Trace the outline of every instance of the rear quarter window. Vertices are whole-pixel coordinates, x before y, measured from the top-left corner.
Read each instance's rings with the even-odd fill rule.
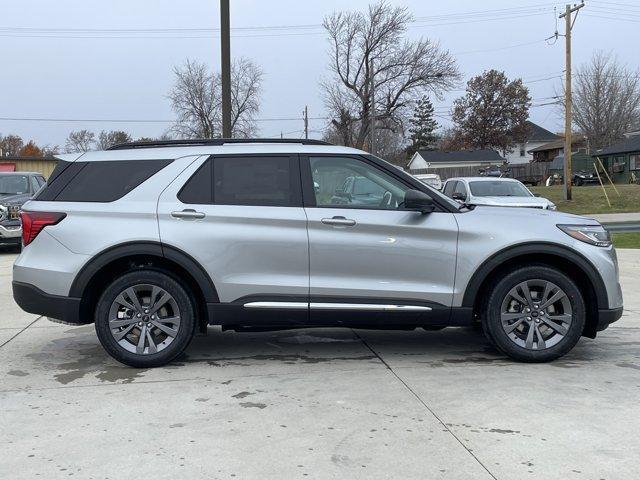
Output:
[[[117,160],[115,161],[76,162],[59,162],[51,176],[45,188],[36,195],[35,199],[43,201],[95,202],[109,202],[117,200],[130,192],[153,175],[169,164],[172,160]]]

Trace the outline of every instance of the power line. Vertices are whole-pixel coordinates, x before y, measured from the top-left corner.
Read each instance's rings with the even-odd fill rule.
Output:
[[[148,39],[160,39],[164,38],[179,39],[218,38],[219,28],[139,28],[135,29],[89,28],[46,28],[24,27],[0,27],[0,37],[24,38],[53,38],[108,39],[112,38],[131,39],[141,38]],[[410,22],[413,28],[437,26],[511,19],[543,15],[549,5],[554,3],[545,4],[479,11],[453,13],[426,17],[419,17]],[[238,38],[269,37],[311,35],[325,34],[322,24],[302,24],[297,25],[262,26],[250,27],[236,27],[231,30],[242,34],[232,36]],[[274,33],[251,33],[265,31]],[[188,32],[194,35],[183,35]],[[319,32],[312,31],[320,28]]]
[[[176,120],[144,119],[89,119],[67,118],[28,117],[0,117],[0,121],[19,121],[42,122],[77,123],[75,122],[96,123],[161,123],[166,124],[175,123]],[[253,121],[258,122],[296,121],[302,120],[302,117],[290,117],[286,118],[263,118],[253,119]],[[308,117],[308,120],[327,120],[331,117]]]

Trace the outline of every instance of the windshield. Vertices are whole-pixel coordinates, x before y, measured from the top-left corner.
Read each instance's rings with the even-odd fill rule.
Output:
[[[21,194],[28,193],[29,189],[28,177],[21,175],[5,175],[0,177],[0,195],[15,194]]]
[[[486,197],[487,196],[496,196],[501,197],[505,196],[526,197],[532,197],[531,193],[524,185],[517,181],[471,181],[469,185],[471,193],[474,196]]]

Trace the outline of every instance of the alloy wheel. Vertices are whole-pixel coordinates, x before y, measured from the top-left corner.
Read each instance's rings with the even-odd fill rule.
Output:
[[[503,300],[500,311],[502,328],[512,342],[528,350],[542,350],[547,349],[559,343],[567,334],[573,319],[573,312],[570,300],[566,293],[554,283],[540,279],[532,279],[519,283],[510,290]]]
[[[109,330],[116,341],[120,346],[130,352],[140,355],[146,355],[158,353],[166,348],[173,342],[177,335],[180,327],[180,312],[176,301],[172,295],[162,288],[156,285],[146,284],[139,284],[127,288],[119,293],[111,305],[109,313]]]

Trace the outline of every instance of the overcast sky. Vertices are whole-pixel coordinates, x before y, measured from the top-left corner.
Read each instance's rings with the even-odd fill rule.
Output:
[[[173,82],[172,68],[188,58],[204,61],[219,70],[220,48],[217,31],[205,30],[219,27],[219,0],[22,0],[18,2],[3,1],[0,22],[0,134],[16,133],[41,144],[63,144],[70,129],[125,129],[135,137],[159,135],[169,127],[173,115],[166,96]],[[544,40],[555,32],[554,5],[563,10],[564,4],[531,0],[417,0],[389,2],[408,7],[416,19],[406,35],[415,38],[422,36],[436,40],[455,57],[465,80],[490,68],[504,70],[509,77],[522,77],[530,89],[534,106],[555,101],[551,98],[559,91],[564,62],[564,38],[550,46]],[[232,56],[245,56],[260,64],[265,73],[259,126],[261,136],[301,136],[303,120],[267,121],[274,118],[299,118],[306,104],[311,117],[325,116],[318,80],[327,75],[328,43],[320,25],[324,16],[336,10],[367,8],[368,0],[269,0],[231,0]],[[596,49],[605,50],[635,70],[640,67],[640,0],[586,1],[573,30],[574,67],[587,60]],[[562,118],[554,104],[532,108],[531,120],[554,131],[562,129]],[[440,122],[447,123],[446,116],[454,98],[462,94],[463,84],[435,103]],[[59,122],[7,120],[3,118],[153,120],[157,122]],[[311,137],[319,137],[326,120],[311,120]],[[560,34],[565,24],[559,23]]]

